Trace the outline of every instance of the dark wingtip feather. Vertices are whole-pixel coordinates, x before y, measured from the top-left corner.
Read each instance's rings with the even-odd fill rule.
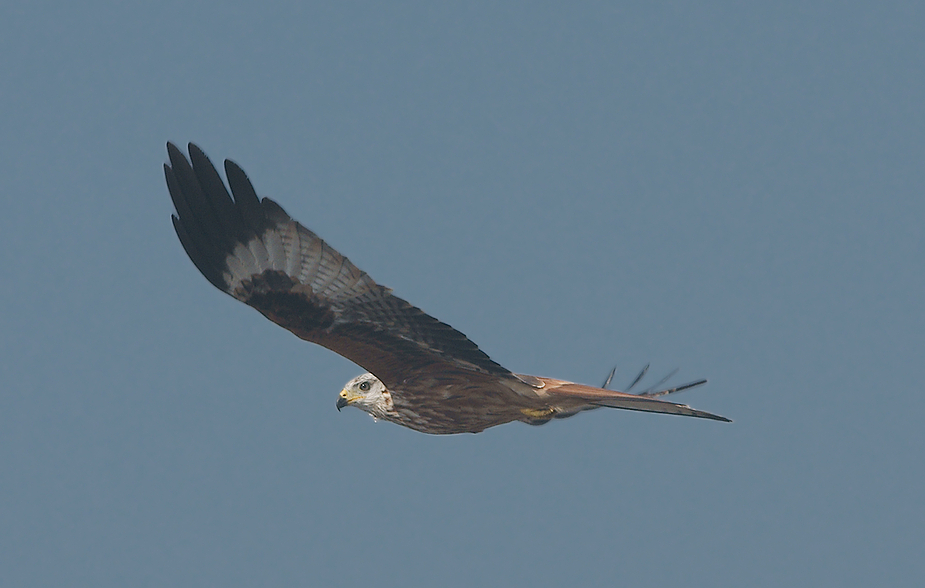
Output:
[[[202,151],[193,143],[189,143],[190,159],[172,142],[167,142],[167,149],[170,163],[164,165],[165,179],[177,213],[173,220],[174,228],[185,250],[193,263],[210,282],[223,291],[228,291],[223,276],[227,263],[227,258],[244,231],[242,223],[228,192],[214,167]]]
[[[683,391],[706,384],[708,380],[704,379],[700,379],[670,388],[658,389],[664,382],[664,380],[658,384],[642,392],[638,393],[639,396],[649,397],[652,398],[665,395],[672,394]]]
[[[261,207],[260,200],[251,182],[243,169],[231,160],[225,159],[224,166],[226,175],[236,206],[239,210],[245,224],[251,230],[260,235],[269,224],[264,211]]]
[[[221,268],[207,263],[208,257],[200,252],[183,225],[181,220],[177,216],[173,215],[171,217],[175,231],[184,249],[196,267],[211,284],[223,291],[227,291],[227,286],[224,281]]]
[[[658,381],[639,392],[633,394],[643,397],[655,397],[679,392],[693,388],[707,383],[707,379],[701,379],[669,388],[660,388],[664,384],[676,374],[679,370],[676,368]],[[633,393],[632,391],[641,381],[649,371],[650,364],[646,364],[623,392],[628,393]],[[601,387],[603,389],[607,389],[613,378],[616,371],[616,366],[610,372]]]
[[[626,388],[625,392],[630,392],[642,379],[646,374],[650,368],[650,364],[646,364],[629,386]]]

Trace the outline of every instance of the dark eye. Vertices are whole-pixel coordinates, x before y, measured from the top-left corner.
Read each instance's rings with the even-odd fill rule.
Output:
[[[359,384],[359,390],[364,391],[368,391],[370,388],[370,384],[368,381],[364,381]]]

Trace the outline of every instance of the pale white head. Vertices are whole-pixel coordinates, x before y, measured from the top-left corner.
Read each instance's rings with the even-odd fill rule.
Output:
[[[338,410],[348,406],[354,406],[368,413],[376,418],[387,418],[389,414],[393,412],[393,405],[390,393],[382,382],[370,373],[365,373],[349,381],[340,393],[336,406]]]

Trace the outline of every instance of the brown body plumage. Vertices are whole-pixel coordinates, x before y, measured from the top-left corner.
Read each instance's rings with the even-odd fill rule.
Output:
[[[636,395],[546,378],[514,374],[492,360],[462,333],[424,313],[379,285],[312,232],[292,219],[273,200],[258,198],[248,178],[236,164],[226,160],[225,169],[233,199],[209,159],[194,144],[189,146],[190,160],[168,142],[170,165],[164,165],[168,187],[178,214],[172,218],[180,240],[193,263],[214,286],[249,305],[299,337],[331,349],[370,371],[386,390],[369,403],[345,399],[363,397],[359,390],[338,402],[355,405],[378,417],[430,434],[474,432],[515,420],[538,424],[601,406],[729,420],[679,404],[657,400],[654,396],[703,383]]]

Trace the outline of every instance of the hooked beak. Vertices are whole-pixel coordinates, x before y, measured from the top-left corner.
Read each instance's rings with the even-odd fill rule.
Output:
[[[345,388],[340,393],[336,405],[337,410],[339,411],[343,408],[348,406],[360,396],[351,396]]]

